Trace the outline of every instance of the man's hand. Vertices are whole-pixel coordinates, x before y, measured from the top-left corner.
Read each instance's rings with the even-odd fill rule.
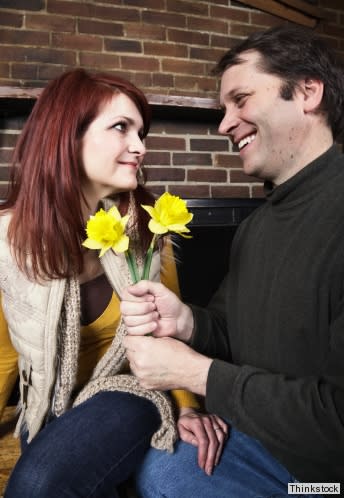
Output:
[[[175,339],[167,337],[160,338],[135,336],[125,336],[123,341],[132,372],[138,379],[142,387],[149,389],[167,390],[174,389],[184,389],[204,396],[206,392],[206,385],[209,368],[213,360],[193,351],[190,347]]]
[[[223,448],[228,437],[228,426],[221,418],[215,415],[196,412],[195,410],[182,408],[177,424],[179,435],[182,440],[198,448],[198,465],[209,475],[211,475],[214,467],[218,464]]]
[[[190,308],[180,301],[176,295],[160,283],[143,280],[136,284],[124,290],[121,297],[121,312],[129,335],[146,335],[151,333],[156,337],[173,336],[185,342],[189,341],[191,337],[193,328],[193,316]]]

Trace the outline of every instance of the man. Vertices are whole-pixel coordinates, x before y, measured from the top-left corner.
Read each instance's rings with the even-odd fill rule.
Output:
[[[245,173],[265,180],[267,201],[240,225],[232,245],[229,272],[206,310],[184,304],[160,284],[143,281],[124,292],[121,308],[128,331],[125,343],[132,370],[144,387],[162,389],[183,388],[204,396],[206,408],[229,422],[231,429],[221,460],[210,477],[201,471],[194,462],[193,447],[180,442],[172,456],[151,449],[137,478],[142,497],[253,498],[288,497],[288,484],[295,486],[306,483],[340,483],[344,483],[344,161],[334,141],[343,128],[344,104],[344,75],[333,55],[313,32],[290,26],[282,26],[251,36],[223,56],[215,69],[221,76],[220,102],[225,112],[218,130],[238,147]],[[290,488],[305,496],[318,496],[327,488]],[[152,331],[154,337],[143,337]]]

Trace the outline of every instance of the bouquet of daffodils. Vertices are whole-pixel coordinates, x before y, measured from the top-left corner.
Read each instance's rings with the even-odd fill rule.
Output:
[[[90,249],[100,250],[99,257],[102,257],[110,248],[116,253],[124,253],[125,255],[133,283],[135,283],[142,279],[148,279],[154,250],[156,246],[158,238],[171,233],[175,233],[187,238],[190,231],[186,225],[192,220],[193,216],[187,209],[186,202],[178,197],[165,192],[160,198],[156,200],[154,206],[144,205],[140,206],[147,211],[151,217],[148,226],[153,235],[151,243],[145,256],[143,270],[140,276],[136,261],[130,249],[130,241],[126,231],[126,226],[129,219],[129,215],[121,217],[117,207],[113,206],[108,211],[100,210],[88,220],[86,227],[87,238],[82,245]]]

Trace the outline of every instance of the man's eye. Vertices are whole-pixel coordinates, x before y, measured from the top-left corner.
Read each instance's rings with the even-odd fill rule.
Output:
[[[235,96],[235,102],[238,107],[239,107],[243,106],[246,100],[247,96],[246,94],[239,94]]]

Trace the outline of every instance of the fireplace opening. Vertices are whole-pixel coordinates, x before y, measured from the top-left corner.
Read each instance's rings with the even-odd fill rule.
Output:
[[[206,305],[220,284],[228,270],[231,245],[236,231],[241,222],[259,206],[263,203],[265,199],[187,199],[188,209],[195,215],[189,226],[192,236],[191,240],[178,237],[176,252],[178,260],[178,275],[181,294],[184,301],[201,306]]]

